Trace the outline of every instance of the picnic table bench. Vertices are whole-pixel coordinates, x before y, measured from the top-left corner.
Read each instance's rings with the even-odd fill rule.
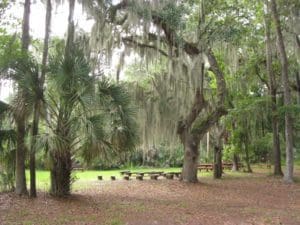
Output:
[[[136,172],[126,171],[122,171],[119,173],[123,176],[125,175],[129,176],[136,175],[134,176],[139,176],[150,175],[148,176],[155,174],[159,175],[159,176],[163,174],[165,172],[161,171],[157,171],[143,172]]]
[[[163,173],[163,176],[167,178],[168,175],[172,175],[174,178],[174,176],[178,178],[181,176],[181,172],[165,172],[167,173]]]
[[[204,170],[206,170],[207,173],[210,169],[211,172],[214,168],[214,164],[210,163],[205,163],[207,164],[199,164],[197,167],[199,171]],[[234,164],[229,162],[226,162],[222,163],[222,168],[225,169],[231,169],[233,165]],[[242,168],[243,167],[245,166],[242,163],[238,163],[238,166]]]
[[[213,168],[213,164],[199,164],[197,167],[197,168],[199,171],[204,170],[206,170],[207,173],[210,169],[212,172]]]
[[[149,176],[151,180],[157,180],[159,176],[163,176],[167,178],[168,179],[172,179],[175,177],[179,178],[181,174],[181,172],[166,172],[166,173],[162,171],[158,171],[140,172],[132,172],[128,170],[124,171],[120,171],[120,173],[123,177],[123,179],[128,180],[132,176],[136,176],[134,177],[138,180],[143,180],[144,175],[145,176]]]
[[[79,171],[83,172],[84,170],[84,168],[80,166],[72,166],[72,170],[75,171]]]

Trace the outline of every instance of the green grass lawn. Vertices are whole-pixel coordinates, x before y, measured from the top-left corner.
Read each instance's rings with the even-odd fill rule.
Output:
[[[77,190],[87,188],[91,182],[97,181],[97,177],[101,175],[105,181],[109,181],[111,176],[116,176],[117,179],[121,179],[120,171],[129,170],[133,172],[143,172],[156,171],[173,172],[177,172],[181,171],[181,168],[142,168],[134,167],[136,168],[131,168],[115,170],[95,170],[75,171],[71,174],[75,179],[73,186],[73,190]],[[38,170],[36,175],[37,183],[37,188],[42,191],[48,191],[50,186],[50,172],[48,171]],[[265,169],[266,165],[260,164],[251,166],[254,172],[258,172],[262,170],[264,173],[268,171],[271,176],[273,169]],[[234,177],[239,177],[248,176],[249,174],[241,172],[232,172],[229,170],[225,170],[225,176]],[[211,171],[209,172],[202,171],[197,173],[199,177],[212,177],[213,175]],[[29,177],[30,179],[29,171],[26,171],[27,182],[29,185]],[[295,166],[295,169],[299,169],[299,166]]]
[[[90,182],[95,181],[96,181],[99,175],[103,176],[104,181],[105,180],[110,180],[111,175],[112,176],[116,176],[117,180],[121,178],[120,171],[129,170],[133,172],[143,172],[156,171],[173,172],[177,172],[181,171],[181,168],[130,168],[130,169],[108,170],[95,170],[75,171],[71,174],[75,179],[75,181],[73,185],[73,189],[80,189],[84,188],[88,186]],[[36,174],[37,185],[37,189],[44,191],[48,191],[50,186],[50,172],[48,171],[38,170]],[[28,183],[29,185],[30,174],[29,176],[29,171],[26,171],[27,184]]]

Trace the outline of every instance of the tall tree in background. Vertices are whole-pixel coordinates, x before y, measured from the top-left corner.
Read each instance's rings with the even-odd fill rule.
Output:
[[[35,164],[36,142],[36,138],[38,134],[39,130],[40,111],[41,111],[43,104],[43,96],[44,96],[43,92],[47,65],[49,43],[51,23],[52,11],[52,5],[51,0],[47,0],[46,7],[45,29],[44,44],[43,48],[42,65],[41,75],[35,78],[37,81],[38,85],[36,89],[37,93],[37,98],[34,104],[33,115],[32,133],[30,151],[30,197],[36,197],[36,171]]]
[[[271,0],[271,10],[276,30],[277,38],[277,44],[280,57],[282,74],[282,83],[284,91],[284,105],[287,111],[290,106],[291,106],[292,102],[290,87],[289,83],[288,70],[288,61],[284,42],[281,25],[279,15],[277,8],[276,0]],[[293,171],[294,167],[293,150],[293,135],[292,118],[290,112],[285,111],[285,126],[286,148],[286,172],[284,175],[284,180],[289,183],[293,182]]]
[[[269,5],[268,1],[265,1],[266,11],[266,13],[264,17],[265,27],[266,54],[267,72],[269,79],[269,83],[268,87],[271,97],[272,120],[273,140],[274,165],[274,175],[277,175],[282,176],[283,174],[281,167],[281,152],[280,148],[279,127],[279,121],[277,107],[277,101],[276,97],[277,91],[276,79],[272,66],[272,46],[271,33],[270,26],[271,28],[269,9]]]
[[[16,162],[16,192],[19,196],[20,195],[28,194],[26,185],[25,166],[26,149],[25,142],[25,114],[21,111],[17,111],[18,109],[15,110],[15,115],[17,127],[17,139]],[[24,9],[22,29],[22,50],[25,58],[28,51],[30,40],[29,30],[30,16],[30,10],[31,4],[30,0],[25,0]],[[18,90],[18,96],[19,98],[23,98],[22,91]]]

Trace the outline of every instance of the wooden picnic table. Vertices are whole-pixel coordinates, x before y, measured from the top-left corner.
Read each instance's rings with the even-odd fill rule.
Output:
[[[120,173],[123,177],[123,179],[129,180],[129,177],[134,176],[137,178],[135,179],[143,180],[143,177],[146,175],[150,177],[150,179],[151,179],[158,180],[156,179],[160,176],[163,176],[168,179],[172,179],[175,177],[179,178],[181,174],[181,172],[172,172],[154,171],[142,172],[136,171],[138,172],[133,172],[126,170],[128,171],[121,171]]]
[[[119,172],[122,174],[120,175],[125,175],[129,176],[134,175],[139,176],[150,175],[148,176],[153,175],[155,175],[156,174],[160,176],[161,175],[165,172],[161,171],[156,171],[142,172],[138,172],[124,171]]]
[[[204,169],[205,170],[208,172],[209,170],[213,170],[213,164],[209,164],[208,163],[204,164],[199,164],[197,167],[198,170],[200,171]]]
[[[209,170],[213,170],[214,168],[213,163],[202,163],[204,164],[200,164],[197,166],[198,170],[206,170],[208,172]],[[223,162],[222,164],[222,168],[225,169],[231,169],[233,165],[233,163],[227,162]],[[245,166],[241,163],[238,163],[239,168],[240,167],[242,167]]]

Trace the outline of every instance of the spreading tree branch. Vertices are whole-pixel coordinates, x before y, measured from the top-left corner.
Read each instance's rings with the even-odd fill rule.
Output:
[[[148,48],[156,50],[162,54],[163,55],[167,57],[168,57],[168,54],[166,52],[154,45],[152,45],[144,43],[139,42],[133,39],[133,37],[123,37],[122,40],[125,45],[137,46],[141,48]]]
[[[185,119],[178,121],[177,132],[182,138],[184,134],[189,130],[194,122],[196,123],[192,130],[194,134],[197,133],[198,137],[207,132],[208,129],[219,120],[219,118],[227,113],[224,105],[227,92],[226,89],[226,84],[225,80],[224,75],[219,66],[216,58],[213,52],[210,48],[207,48],[205,52],[208,58],[210,66],[210,70],[214,73],[217,83],[217,94],[218,98],[217,107],[213,112],[209,114],[207,118],[201,122],[198,121],[200,120],[199,116],[202,110],[206,107],[206,103],[204,97],[201,93],[200,89],[198,88],[195,94],[195,98],[193,106],[191,112]],[[194,56],[198,55],[202,53],[202,49],[200,50],[195,43],[190,43],[185,40],[177,35],[175,30],[170,27],[157,12],[153,11],[151,12],[152,18],[152,22],[163,30],[166,39],[165,42],[170,46],[175,47],[177,51],[181,47],[189,56]],[[168,56],[168,54],[155,46],[147,44],[141,43],[132,39],[122,40],[133,43],[140,47],[146,48],[150,48],[158,50],[162,55]],[[128,7],[128,0],[124,0],[117,5],[116,5],[111,15],[116,15],[117,10],[122,9]],[[180,40],[180,46],[178,40]]]
[[[219,118],[227,114],[227,109],[226,111],[225,107],[221,106],[216,108],[204,119],[202,119],[198,117],[192,129],[191,133],[198,136],[199,138],[203,137],[204,134],[207,133],[210,128],[211,127],[216,123],[218,122]]]

